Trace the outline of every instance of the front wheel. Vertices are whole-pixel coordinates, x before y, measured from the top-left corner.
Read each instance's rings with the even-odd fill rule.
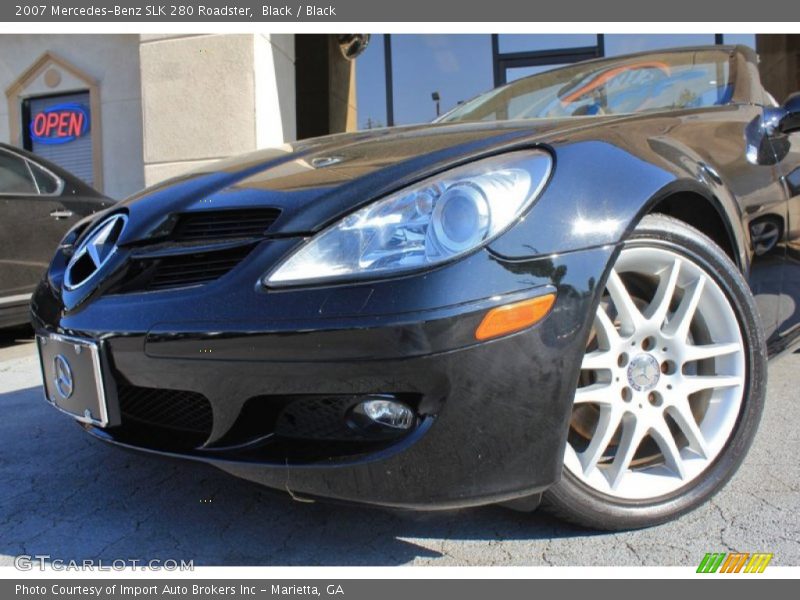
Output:
[[[707,237],[680,221],[659,214],[645,217],[621,250],[611,271],[596,313],[573,402],[562,480],[545,493],[545,506],[563,518],[586,526],[603,529],[631,529],[665,522],[702,504],[728,481],[743,459],[753,439],[763,407],[766,379],[766,350],[753,299],[746,282],[729,258]]]

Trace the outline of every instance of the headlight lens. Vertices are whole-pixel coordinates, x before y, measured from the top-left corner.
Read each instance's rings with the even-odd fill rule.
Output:
[[[552,167],[552,159],[547,152],[537,150],[511,153],[478,161],[443,173],[361,208],[310,239],[263,279],[265,285],[276,287],[346,278],[376,277],[435,265],[466,254],[496,237],[516,221],[541,193]]]

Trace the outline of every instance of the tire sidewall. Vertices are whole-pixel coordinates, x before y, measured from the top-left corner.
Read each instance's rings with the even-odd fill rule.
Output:
[[[547,492],[547,501],[555,505],[557,513],[566,511],[568,517],[582,524],[605,529],[630,529],[654,525],[670,520],[695,508],[708,500],[728,482],[742,462],[754,438],[763,408],[766,389],[766,348],[763,330],[758,320],[758,312],[747,282],[727,255],[702,233],[677,220],[661,215],[649,215],[643,219],[622,247],[626,248],[646,246],[664,249],[680,254],[696,263],[719,285],[735,312],[744,344],[746,378],[741,409],[733,430],[727,442],[710,466],[694,480],[670,494],[649,500],[625,500],[606,495],[588,486],[567,470],[563,470],[562,479]],[[617,253],[611,264],[616,263]]]

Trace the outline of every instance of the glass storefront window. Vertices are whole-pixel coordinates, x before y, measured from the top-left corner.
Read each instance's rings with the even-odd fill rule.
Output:
[[[509,82],[526,77],[564,66],[563,64],[555,64],[551,65],[547,65],[527,67],[506,68],[506,81]]]
[[[386,77],[384,47],[384,34],[373,34],[365,51],[357,58],[356,65],[357,125],[359,129],[370,129],[388,126],[386,99]]]
[[[498,34],[498,41],[499,53],[533,52],[547,50],[559,50],[569,48],[597,46],[597,34]]]
[[[393,75],[394,122],[398,125],[429,122],[436,118],[436,102],[431,98],[434,92],[439,94],[440,113],[443,114],[457,105],[493,87],[491,36],[487,34],[477,35],[464,34],[444,35],[404,35],[391,35]]]
[[[755,50],[756,44],[756,34],[723,34],[723,43],[728,44],[745,45]]]
[[[23,139],[25,148],[62,167],[91,185],[94,185],[94,150],[91,129],[90,93],[84,92],[28,98],[24,101],[24,113],[28,115],[27,121],[24,125]]]
[[[604,36],[606,56],[615,56],[644,51],[685,46],[713,45],[715,41],[715,34],[649,34],[645,35],[631,34],[608,34]]]
[[[644,58],[632,57],[611,58],[590,63],[580,63],[558,70],[543,73],[494,90],[460,107],[445,117],[443,122],[462,121],[579,117],[636,113],[641,112],[717,106],[730,102],[733,89],[729,75],[730,56],[728,52],[712,48],[703,51],[694,50],[681,52],[651,53]]]
[[[431,95],[438,94],[441,114],[495,86],[491,34],[416,35],[398,34],[389,36],[391,44],[393,123],[397,125],[428,122],[436,118],[436,102]],[[601,46],[606,57],[673,47],[712,45],[718,40],[714,33],[702,34],[605,34],[601,42],[597,34],[498,34],[500,80],[509,82],[550,70],[585,57],[587,48]],[[386,80],[386,65],[384,49],[385,35],[373,35],[369,46],[357,63],[358,128],[363,129],[390,125],[390,117],[387,113]],[[755,34],[723,34],[724,44],[741,44],[755,48]],[[544,51],[555,64],[526,66],[524,53],[536,54]],[[540,55],[528,62],[543,62]],[[570,49],[584,49],[584,51],[570,54]],[[512,59],[505,59],[504,55],[514,55]]]

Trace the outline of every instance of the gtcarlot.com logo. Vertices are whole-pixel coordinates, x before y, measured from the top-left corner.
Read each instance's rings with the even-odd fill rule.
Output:
[[[118,559],[110,561],[87,559],[78,561],[74,560],[63,560],[46,555],[19,555],[14,558],[14,567],[18,570],[25,571],[38,570],[43,571],[49,569],[56,571],[122,571],[129,568],[141,570],[194,571],[193,560],[155,559],[150,560],[128,559]]]
[[[773,557],[773,553],[706,553],[695,572],[699,573],[763,573]]]

